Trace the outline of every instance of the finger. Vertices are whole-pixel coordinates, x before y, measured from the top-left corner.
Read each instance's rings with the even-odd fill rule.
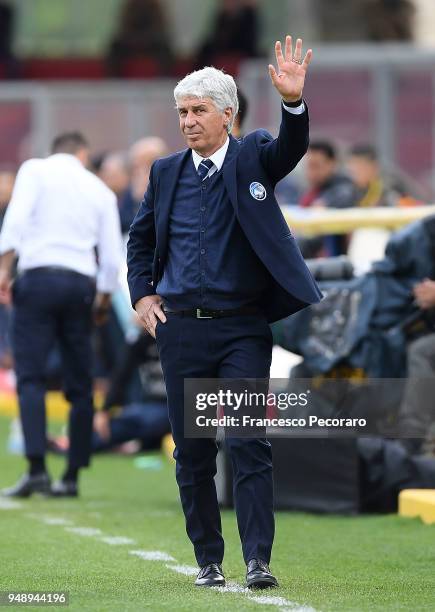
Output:
[[[294,59],[298,60],[299,61],[301,60],[302,52],[302,41],[299,37],[296,42],[294,57]]]
[[[149,314],[147,321],[148,329],[153,331],[154,332],[157,322],[157,318],[153,308]]]
[[[139,317],[139,322],[142,328],[146,330],[145,331],[149,333],[148,326],[148,322],[147,318],[144,314],[140,314]]]
[[[268,68],[270,77],[274,86],[277,86],[278,82],[278,76],[274,67],[272,66],[274,65],[269,65]]]
[[[286,62],[290,62],[292,58],[292,37],[289,35],[287,35],[285,41],[285,60]]]
[[[160,320],[161,322],[165,323],[166,321],[167,320],[163,310],[160,308],[159,308],[155,310],[155,313]]]
[[[284,63],[284,58],[283,56],[281,42],[277,41],[275,45],[275,51],[278,68],[281,69],[281,68]]]
[[[307,69],[309,64],[310,64],[312,57],[313,54],[312,49],[309,49],[305,55],[302,65],[305,70]]]

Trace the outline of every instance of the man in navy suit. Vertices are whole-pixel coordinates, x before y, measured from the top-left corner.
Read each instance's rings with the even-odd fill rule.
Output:
[[[192,73],[179,82],[174,91],[181,131],[189,149],[156,161],[151,169],[149,186],[139,211],[131,227],[128,245],[128,279],[132,304],[146,330],[156,338],[166,383],[169,415],[175,445],[176,475],[188,533],[200,568],[195,584],[199,586],[216,586],[226,584],[221,565],[224,551],[220,517],[214,481],[217,447],[214,439],[192,439],[184,437],[184,378],[269,379],[273,338],[268,324],[320,300],[321,295],[306,266],[274,196],[274,185],[293,169],[306,152],[308,144],[308,111],[301,94],[312,53],[310,49],[302,60],[302,41],[298,38],[293,53],[291,36],[287,36],[284,51],[278,41],[275,48],[279,72],[269,65],[270,78],[281,97],[282,119],[278,139],[258,129],[241,140],[234,139],[230,133],[238,107],[236,86],[232,77],[210,66]],[[233,438],[226,441],[233,464],[236,512],[244,559],[247,566],[247,586],[261,588],[278,585],[269,568],[274,532],[272,463],[270,443],[264,438]]]

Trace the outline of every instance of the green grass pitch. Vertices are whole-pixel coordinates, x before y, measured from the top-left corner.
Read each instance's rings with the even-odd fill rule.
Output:
[[[313,608],[317,611],[386,611],[407,610],[415,612],[435,609],[435,527],[395,516],[338,517],[309,515],[298,513],[277,513],[277,531],[271,567],[282,585],[277,590],[260,594],[284,599],[266,601],[251,599],[248,594],[194,588],[193,577],[177,573],[167,568],[164,561],[149,561],[129,554],[129,550],[163,551],[174,557],[179,565],[195,565],[192,549],[186,537],[172,466],[163,456],[161,470],[137,469],[132,458],[99,455],[81,478],[81,498],[77,500],[48,499],[35,497],[23,501],[18,509],[0,509],[0,591],[68,591],[70,595],[68,610],[110,611],[169,610],[219,611],[230,610],[292,610]],[[226,547],[224,569],[229,580],[243,584],[244,570],[234,512],[224,511],[223,524]],[[6,440],[9,427],[9,420],[0,416],[0,487],[9,486],[20,476],[24,463],[21,458],[6,454]],[[105,536],[124,536],[135,540],[135,544],[109,545],[96,536],[88,537],[67,531],[65,526],[44,524],[43,517],[62,518],[75,526],[100,529]],[[50,456],[49,465],[52,476],[58,477],[64,461]]]

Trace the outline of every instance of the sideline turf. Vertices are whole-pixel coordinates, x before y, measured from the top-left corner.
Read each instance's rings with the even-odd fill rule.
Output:
[[[65,500],[34,498],[23,500],[21,510],[0,510],[0,590],[69,590],[70,604],[66,610],[106,611],[173,610],[279,610],[277,606],[263,606],[250,601],[244,594],[214,592],[193,588],[193,578],[172,572],[161,562],[145,561],[127,554],[130,549],[160,550],[171,554],[179,564],[196,565],[185,533],[172,466],[165,459],[159,471],[137,469],[130,458],[106,456],[95,458],[91,469],[83,474],[81,485],[82,498],[78,500]],[[278,513],[276,542],[271,565],[282,586],[266,595],[273,595],[324,611],[419,611],[435,609],[435,526],[424,525],[417,519],[404,519],[394,516],[345,518],[286,513]],[[110,546],[93,538],[68,533],[62,526],[49,526],[26,515],[30,513],[71,519],[75,526],[97,527],[110,536],[126,536],[137,540],[135,545]],[[243,584],[244,572],[234,514],[223,512],[223,523],[226,546],[224,568],[229,579]],[[20,474],[24,464],[19,457],[7,455],[5,450],[9,421],[0,416],[0,487],[11,485]],[[49,465],[53,476],[58,476],[62,468],[61,459],[50,457]]]

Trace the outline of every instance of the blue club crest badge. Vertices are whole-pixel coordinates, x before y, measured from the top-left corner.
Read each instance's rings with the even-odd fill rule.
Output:
[[[267,194],[265,187],[259,182],[252,182],[249,187],[249,190],[252,197],[257,200],[260,201],[264,200],[266,198]]]

